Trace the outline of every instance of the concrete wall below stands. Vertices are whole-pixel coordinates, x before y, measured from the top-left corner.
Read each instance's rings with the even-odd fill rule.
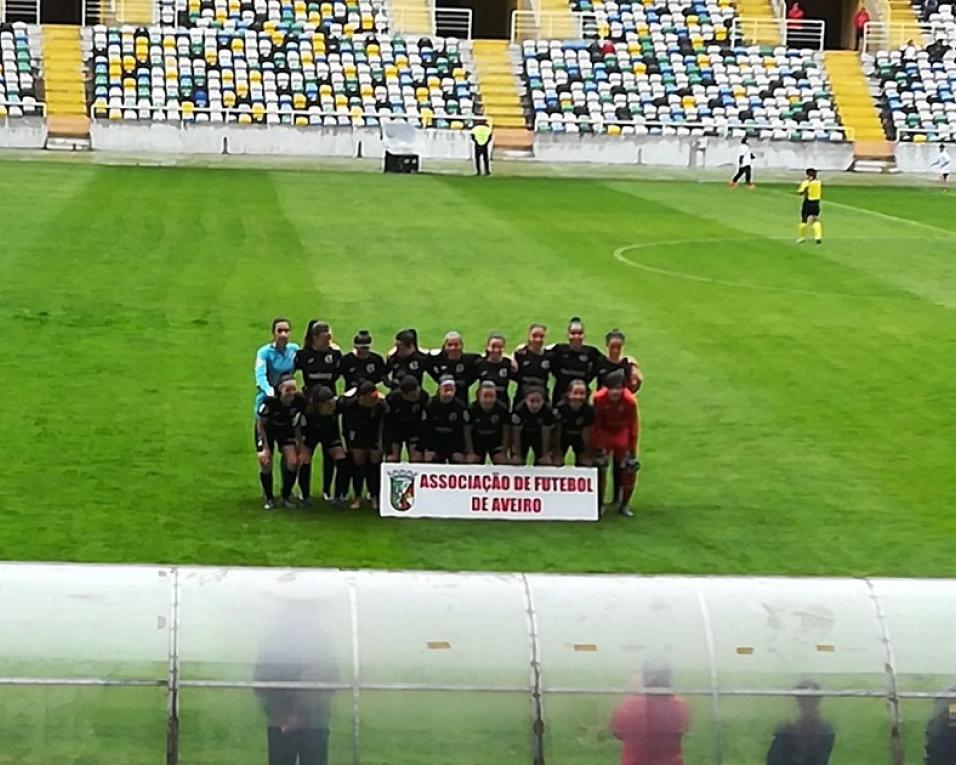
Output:
[[[47,127],[44,119],[25,117],[9,119],[5,122],[0,122],[0,149],[40,149],[44,148],[47,136]]]
[[[897,167],[901,172],[908,173],[939,174],[938,168],[934,168],[930,165],[937,157],[939,150],[939,143],[922,143],[900,142],[896,144],[895,154]]]
[[[91,140],[93,150],[142,153],[268,155],[346,157],[384,157],[385,147],[377,128],[356,129],[315,127],[227,125],[165,123],[161,122],[139,123],[94,121],[91,125]],[[423,159],[454,159],[467,160],[470,156],[470,138],[465,132],[439,131],[420,131],[415,149]]]
[[[533,150],[536,159],[551,162],[584,162],[608,164],[630,164],[687,167],[725,167],[736,166],[740,141],[736,139],[710,137],[704,138],[685,136],[601,136],[574,134],[544,134],[536,134]],[[751,144],[755,156],[754,169],[767,168],[801,170],[811,166],[823,170],[840,171],[848,169],[853,161],[853,145],[849,143],[763,141],[753,140]]]

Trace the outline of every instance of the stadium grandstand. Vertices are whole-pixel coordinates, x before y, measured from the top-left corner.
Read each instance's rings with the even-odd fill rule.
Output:
[[[403,122],[415,128],[417,152],[428,158],[467,159],[471,151],[468,132],[478,121],[490,121],[499,157],[703,166],[726,164],[742,135],[758,141],[757,163],[769,167],[877,170],[924,168],[928,153],[911,145],[948,139],[952,112],[949,77],[956,56],[949,47],[956,27],[951,3],[866,2],[866,32],[856,52],[855,3],[803,3],[810,11],[796,21],[782,0],[665,0],[658,1],[573,0],[513,6],[405,0],[134,0],[108,5],[86,0],[77,7],[9,0],[3,8],[4,145],[196,153],[289,153],[372,156],[385,151],[384,125]],[[270,128],[269,132],[237,130],[256,125]],[[17,118],[41,115],[31,126]]]

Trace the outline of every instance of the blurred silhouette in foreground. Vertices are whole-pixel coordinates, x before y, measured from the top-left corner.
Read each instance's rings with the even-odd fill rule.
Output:
[[[329,732],[333,689],[257,689],[256,694],[264,710],[267,720],[268,765],[329,765]],[[334,683],[339,678],[330,642],[321,627],[315,601],[285,603],[273,630],[264,642],[256,665],[255,680],[262,682],[293,682]]]
[[[668,664],[658,661],[649,661],[644,667],[641,686],[652,693],[636,693],[623,700],[615,709],[611,723],[611,733],[622,742],[621,765],[683,765],[682,748],[682,739],[689,727],[690,719],[689,707],[685,700],[671,692],[671,671]]]
[[[951,697],[938,700],[932,716],[927,724],[925,746],[924,765],[953,765],[956,761],[956,685],[952,685],[945,690]]]
[[[797,716],[795,720],[781,724],[777,729],[766,757],[766,765],[827,765],[835,742],[835,733],[833,728],[823,720],[820,714],[821,696],[796,696]],[[819,691],[820,687],[814,680],[803,680],[794,687],[796,691]]]

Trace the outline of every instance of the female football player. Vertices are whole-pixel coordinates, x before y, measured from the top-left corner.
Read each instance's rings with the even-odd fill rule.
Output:
[[[311,491],[311,467],[318,447],[323,465],[323,495],[325,500],[337,503],[345,501],[348,489],[349,475],[345,451],[342,443],[339,419],[339,407],[333,390],[325,385],[315,385],[306,392],[307,404],[300,420],[303,440],[303,446],[299,455],[299,474],[298,479],[304,507],[309,505]],[[335,486],[333,494],[333,473],[335,477]]]
[[[625,340],[625,335],[621,330],[614,328],[605,335],[606,349],[606,354],[600,361],[597,374],[598,384],[603,385],[604,378],[613,371],[620,370],[625,374],[625,387],[633,393],[637,393],[643,382],[643,375],[638,364],[635,360],[623,355],[623,348]]]
[[[469,406],[469,421],[472,438],[472,450],[466,456],[466,460],[471,463],[484,464],[489,457],[493,464],[508,464],[506,451],[510,434],[510,420],[508,408],[501,400],[496,384],[493,380],[485,380],[480,384],[476,401]]]
[[[418,337],[415,329],[410,328],[402,330],[396,334],[394,347],[389,351],[386,360],[386,384],[393,390],[397,389],[404,378],[408,376],[413,377],[420,385],[429,366],[430,355],[421,351],[418,344]]]
[[[474,380],[476,362],[479,358],[478,354],[464,352],[462,335],[458,332],[450,331],[445,336],[441,349],[432,353],[430,359],[429,374],[438,384],[444,376],[449,375],[454,379],[456,386],[456,397],[467,407],[469,399],[469,389]]]
[[[442,376],[439,382],[438,394],[429,401],[426,408],[425,439],[425,461],[435,463],[461,463],[465,461],[465,455],[474,451],[471,442],[471,434],[469,424],[470,417],[467,405],[456,395],[457,385],[455,378],[450,374]]]
[[[554,412],[547,402],[544,388],[531,387],[522,400],[515,406],[511,420],[511,453],[512,463],[516,465],[526,464],[529,451],[534,453],[534,465],[550,465],[552,461],[551,435],[555,422]]]
[[[425,426],[426,409],[430,397],[422,389],[418,380],[410,374],[402,379],[397,389],[388,394],[386,398],[387,408],[385,426],[385,446],[386,460],[390,462],[400,462],[403,449],[407,449],[408,459],[413,462],[419,462],[423,460],[422,447],[422,438]]]
[[[364,381],[368,380],[377,385],[383,382],[385,378],[386,366],[385,361],[381,355],[371,350],[372,338],[368,330],[358,330],[358,332],[353,339],[353,350],[342,357],[341,366],[341,373],[345,381],[346,391],[355,389]]]
[[[596,348],[585,344],[585,332],[583,323],[579,317],[573,317],[568,324],[568,339],[566,343],[556,344],[548,349],[551,362],[551,372],[555,379],[555,385],[552,396],[554,403],[560,402],[572,380],[581,379],[589,386],[596,374],[603,355]]]
[[[258,349],[254,368],[254,376],[256,384],[256,395],[254,416],[258,414],[259,406],[266,397],[275,395],[274,386],[280,376],[293,373],[295,368],[295,356],[299,348],[297,344],[290,342],[291,324],[286,318],[275,318],[272,322],[272,341]]]
[[[301,349],[296,354],[294,367],[302,373],[303,387],[306,393],[316,386],[326,386],[335,394],[343,354],[332,338],[332,332],[329,324],[316,319],[309,321]]]
[[[383,449],[383,434],[386,406],[372,380],[364,380],[359,385],[355,395],[345,395],[342,406],[342,421],[348,449],[354,496],[350,509],[360,509],[363,502],[363,483],[367,485],[373,510],[378,510],[378,493],[380,481],[380,467]]]
[[[576,466],[589,466],[593,464],[591,450],[591,430],[594,420],[594,408],[588,401],[588,388],[583,380],[577,379],[571,382],[565,397],[555,409],[556,425],[553,441],[556,446],[554,464],[563,466],[568,450],[573,451]]]
[[[515,350],[513,355],[516,367],[514,377],[518,387],[515,400],[520,401],[529,387],[540,387],[546,390],[546,395],[551,366],[551,361],[545,347],[547,329],[545,325],[538,323],[530,325],[527,342],[518,346]]]
[[[260,469],[259,474],[264,496],[264,510],[272,510],[276,507],[273,491],[273,453],[278,446],[282,456],[282,505],[288,508],[295,507],[292,497],[298,463],[297,457],[302,441],[300,417],[306,403],[304,396],[298,392],[294,377],[290,374],[283,374],[275,382],[275,394],[264,397],[258,408],[256,422],[256,448]]]
[[[516,370],[514,360],[504,355],[505,343],[505,337],[498,333],[492,333],[487,340],[485,354],[477,359],[475,365],[475,378],[480,384],[488,380],[494,384],[498,399],[507,407],[511,406],[508,388]]]

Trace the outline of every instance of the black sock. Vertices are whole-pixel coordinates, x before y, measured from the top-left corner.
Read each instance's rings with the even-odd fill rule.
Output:
[[[298,473],[298,482],[303,499],[308,499],[311,495],[311,463],[300,465]]]
[[[348,461],[344,458],[335,461],[335,494],[336,498],[341,498],[347,495],[350,476],[348,468]]]
[[[290,498],[296,481],[296,470],[290,470],[287,465],[283,462],[282,467],[282,497],[285,501]]]
[[[333,481],[333,475],[336,465],[334,460],[327,455],[323,456],[323,494],[326,496],[330,496],[332,491]]]
[[[616,503],[620,501],[620,495],[622,491],[621,478],[621,468],[616,462],[613,466],[613,502]]]
[[[367,472],[366,479],[369,493],[373,500],[377,501],[379,496],[380,480],[380,463],[369,463],[367,466]]]
[[[362,491],[365,475],[365,465],[360,465],[350,464],[350,470],[352,474],[352,485],[354,497],[358,499],[362,498]]]
[[[273,480],[272,472],[271,471],[267,473],[263,472],[258,473],[263,492],[265,498],[270,500],[274,499]]]

